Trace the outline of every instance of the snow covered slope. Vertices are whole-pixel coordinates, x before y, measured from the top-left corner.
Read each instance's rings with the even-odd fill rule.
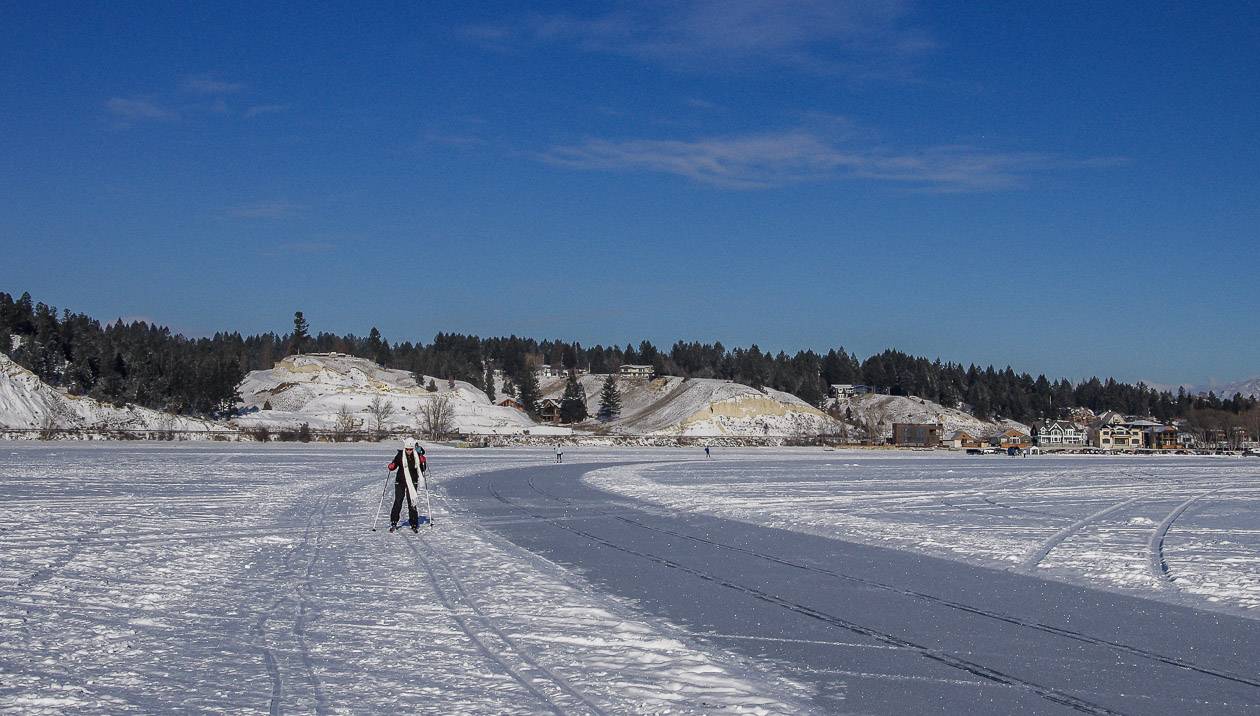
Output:
[[[317,429],[330,429],[334,426],[343,405],[368,427],[373,424],[367,409],[373,399],[379,397],[392,403],[396,412],[387,422],[391,426],[414,429],[422,406],[440,396],[448,397],[454,412],[455,429],[461,432],[484,434],[538,433],[538,425],[519,410],[492,405],[483,391],[468,383],[459,381],[451,388],[446,380],[433,378],[438,391],[429,393],[408,371],[387,369],[367,359],[333,353],[288,356],[271,369],[250,372],[238,387],[244,406],[243,414],[233,421],[242,426],[294,427],[304,422]],[[432,378],[424,376],[424,386]]]
[[[220,426],[208,421],[176,416],[146,408],[130,405],[124,408],[116,408],[87,397],[69,395],[45,383],[32,373],[0,352],[0,428],[112,429],[133,430],[205,430]]]
[[[850,411],[857,426],[878,425],[882,437],[891,437],[893,423],[942,423],[944,437],[949,437],[956,431],[963,430],[975,437],[986,437],[1008,427],[1014,427],[1024,432],[1029,433],[1029,427],[1011,420],[985,421],[963,411],[946,407],[931,401],[916,397],[869,394],[846,398],[830,399],[827,405],[832,406],[842,415]]]
[[[607,426],[617,434],[701,436],[777,436],[814,435],[836,431],[838,423],[821,411],[790,394],[768,389],[763,392],[746,385],[718,379],[663,377],[651,380],[619,377],[617,381],[622,400],[621,416]],[[586,393],[588,413],[593,416],[598,412],[600,394],[606,375],[594,374],[581,377],[580,381]],[[560,398],[566,379],[553,378],[543,381],[541,387],[545,397]]]

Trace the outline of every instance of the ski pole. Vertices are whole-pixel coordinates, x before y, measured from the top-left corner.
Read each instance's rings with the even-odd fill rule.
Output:
[[[428,520],[428,527],[432,529],[434,522],[430,497],[430,491],[427,479],[427,471],[423,470],[422,469],[421,474],[424,486],[426,502],[426,512]]]
[[[383,505],[383,501],[388,490],[390,477],[394,474],[392,470],[387,472],[387,478],[379,501],[378,502],[378,508],[372,522],[371,531],[376,531],[376,525],[379,518],[379,515]]]

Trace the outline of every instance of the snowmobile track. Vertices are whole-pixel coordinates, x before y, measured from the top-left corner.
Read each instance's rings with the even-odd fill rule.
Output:
[[[1165,539],[1174,522],[1192,505],[1199,500],[1220,491],[1221,487],[1194,496],[1181,503],[1166,516],[1153,531],[1148,544],[1149,567],[1152,575],[1166,583],[1172,583],[1175,578],[1170,574],[1168,565],[1163,550]]]
[[[1189,671],[1260,689],[1260,680],[1195,664],[1184,660],[1126,644],[1091,636],[1071,630],[1030,621],[912,590],[903,589],[876,581],[804,564],[788,559],[722,543],[715,540],[648,525],[616,513],[604,513],[608,516],[639,528],[709,545],[809,572],[821,574],[959,610],[967,613],[1113,650]],[[531,476],[526,482],[532,490],[551,501],[571,505],[569,500],[554,495],[538,487]],[[523,511],[528,509],[503,498],[494,490],[492,481],[489,485],[492,494],[501,501]],[[534,514],[536,519],[558,522],[554,519]]]
[[[284,604],[293,602],[294,621],[291,631],[297,643],[298,658],[307,683],[311,688],[315,713],[320,715],[328,713],[329,706],[310,654],[305,635],[305,626],[312,592],[313,572],[322,552],[322,537],[326,522],[328,497],[327,493],[319,502],[319,510],[308,518],[301,544],[287,551],[282,560],[282,570],[296,577],[297,583],[293,593],[280,596],[259,614],[252,629],[256,645],[263,657],[265,667],[272,685],[267,712],[273,716],[280,714],[285,694],[285,682],[275,650],[271,646],[267,637],[269,621],[281,615]],[[293,566],[294,559],[297,554],[310,554],[299,571]],[[314,536],[314,549],[312,550],[312,531],[318,519],[318,530]]]
[[[1052,551],[1068,539],[1094,522],[1117,512],[1141,500],[1143,496],[1137,496],[1121,501],[1089,515],[1058,531],[1043,543],[1027,558],[1020,565],[1021,569],[1030,570],[1035,569]]]
[[[1117,716],[1123,713],[1094,702],[993,669],[972,661],[951,655],[877,629],[865,626],[756,588],[735,582],[680,563],[665,557],[620,545],[589,532],[540,514],[505,497],[495,489],[492,481],[487,484],[488,491],[500,502],[589,540],[605,546],[743,593],[756,599],[874,640],[887,645],[909,650],[925,658],[956,669],[988,681],[1026,690],[1044,699],[1084,713]],[[530,486],[544,496],[548,495],[533,485],[531,477]]]
[[[434,553],[433,559],[428,559],[413,541],[405,540],[418,566],[423,568],[442,606],[456,622],[460,629],[486,658],[499,665],[508,675],[541,703],[547,710],[560,716],[566,716],[574,711],[568,710],[534,684],[527,671],[535,671],[549,679],[563,693],[575,699],[592,713],[605,716],[605,712],[571,687],[565,680],[537,662],[528,652],[503,632],[472,600],[447,563]],[[504,644],[507,649],[495,650],[477,631],[467,618],[458,613],[454,597],[439,577],[439,569],[445,579],[450,581],[458,595],[459,602],[475,615],[477,622]],[[509,663],[509,650],[524,663],[524,669]],[[426,546],[432,546],[425,540]]]

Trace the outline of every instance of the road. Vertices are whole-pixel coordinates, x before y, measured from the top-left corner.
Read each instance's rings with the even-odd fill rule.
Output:
[[[1254,714],[1260,711],[1260,621],[1180,607],[962,563],[693,514],[671,513],[588,487],[580,477],[611,462],[503,469],[452,480],[445,488],[452,505],[518,545],[576,571],[603,591],[631,599],[645,612],[684,627],[698,643],[749,656],[786,677],[811,686],[818,711],[840,713],[929,713]]]

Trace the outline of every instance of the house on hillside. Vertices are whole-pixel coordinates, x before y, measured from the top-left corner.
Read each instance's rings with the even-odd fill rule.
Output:
[[[928,424],[904,423],[893,423],[893,444],[900,447],[935,447],[940,444],[943,427],[940,423]]]
[[[551,398],[544,398],[539,403],[539,422],[559,424],[561,421],[561,401]]]
[[[862,384],[833,384],[829,386],[829,396],[836,398],[847,398],[859,395],[864,395],[871,392],[870,387]]]
[[[1053,447],[1077,447],[1084,446],[1086,442],[1086,435],[1076,424],[1065,420],[1048,420],[1034,428],[1033,443],[1040,448]]]
[[[1091,442],[1093,446],[1104,450],[1135,450],[1143,447],[1142,431],[1119,424],[1104,424],[1095,429],[1091,436]]]
[[[1099,417],[1089,407],[1076,407],[1070,409],[1068,413],[1068,420],[1079,425],[1087,426],[1096,423]]]
[[[562,377],[565,373],[562,367],[549,364],[541,364],[536,370],[537,376],[540,380],[546,378]]]
[[[1115,411],[1108,410],[1098,415],[1095,420],[1095,425],[1109,425],[1122,424],[1127,422],[1128,418],[1122,414]]]
[[[497,406],[514,408],[518,410],[524,411],[524,406],[515,398],[511,396],[504,396],[495,402]]]
[[[628,364],[622,364],[618,370],[618,374],[623,377],[650,378],[653,376],[653,369],[651,365]]]

